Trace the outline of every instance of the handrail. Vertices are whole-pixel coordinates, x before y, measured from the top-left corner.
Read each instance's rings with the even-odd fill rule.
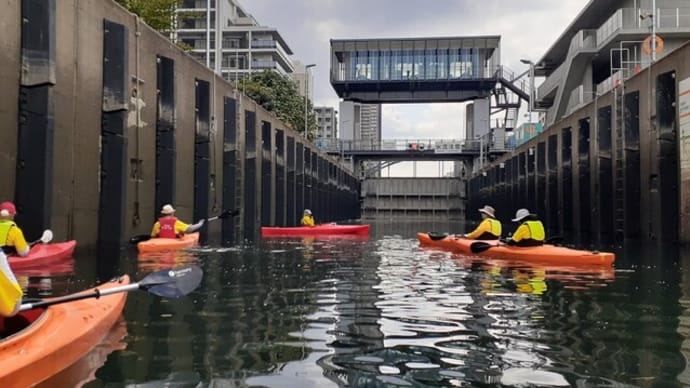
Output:
[[[384,139],[379,141],[371,139],[352,140],[332,139],[318,139],[316,142],[317,147],[327,152],[336,153],[371,151],[412,151],[442,153],[460,153],[468,151],[477,153],[482,145],[485,151],[494,150],[500,151],[506,149],[505,142],[501,141],[494,148],[494,136],[491,132],[475,139]]]

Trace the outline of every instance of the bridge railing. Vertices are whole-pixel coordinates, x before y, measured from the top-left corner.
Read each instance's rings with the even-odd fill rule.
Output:
[[[475,140],[457,139],[387,139],[379,140],[369,139],[351,140],[329,139],[317,139],[316,146],[328,152],[370,151],[432,151],[436,153],[457,153],[465,151],[478,151],[481,143],[479,139]]]
[[[353,140],[329,139],[317,139],[316,144],[320,149],[330,153],[341,153],[371,151],[414,151],[440,153],[473,153],[471,152],[479,153],[481,148],[486,152],[506,152],[516,147],[515,144],[506,137],[505,131],[501,131],[493,130],[492,132],[472,140],[466,139],[391,139],[375,140],[371,139]]]

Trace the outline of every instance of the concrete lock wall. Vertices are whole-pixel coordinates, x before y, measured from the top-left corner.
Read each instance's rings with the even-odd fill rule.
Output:
[[[501,219],[508,221],[518,208],[527,207],[543,219],[550,234],[575,235],[587,240],[613,242],[629,239],[689,242],[690,238],[690,155],[686,149],[682,154],[679,139],[679,82],[690,78],[690,45],[686,44],[653,65],[637,74],[556,123],[541,134],[500,159],[472,178],[469,183],[470,208],[492,203]]]
[[[318,206],[320,222],[358,217],[358,180],[277,118],[234,90],[231,85],[111,0],[1,0],[0,28],[4,38],[0,42],[0,126],[0,171],[5,178],[0,188],[0,200],[14,200],[19,206],[17,219],[29,239],[36,238],[44,227],[54,229],[56,241],[76,238],[81,246],[122,242],[130,236],[149,232],[162,203],[173,202],[179,217],[188,222],[218,214],[223,209],[241,209],[241,217],[208,224],[204,237],[229,243],[257,237],[260,225],[296,225],[304,205]],[[308,175],[309,187],[288,184],[289,176]],[[295,155],[298,148],[311,158],[304,171],[304,155]]]

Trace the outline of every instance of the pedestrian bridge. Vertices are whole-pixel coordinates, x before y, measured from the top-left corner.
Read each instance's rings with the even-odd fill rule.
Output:
[[[491,136],[485,136],[481,138],[471,140],[463,139],[386,139],[378,140],[368,139],[356,140],[322,139],[318,140],[315,145],[330,154],[360,160],[417,161],[421,160],[428,161],[447,161],[452,160],[471,161],[478,158],[487,157],[491,154],[501,154],[508,151],[504,141],[498,141]]]

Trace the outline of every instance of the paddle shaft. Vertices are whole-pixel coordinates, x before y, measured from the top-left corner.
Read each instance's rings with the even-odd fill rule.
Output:
[[[495,244],[491,244],[487,242],[479,241],[470,244],[470,249],[472,253],[480,253],[494,247],[505,245],[510,245],[505,243],[499,242]],[[552,244],[554,243],[559,242],[564,238],[561,236],[555,236],[546,239],[544,243],[548,244]]]
[[[117,293],[126,292],[140,289],[140,283],[135,283],[133,284],[110,288],[103,290],[96,289],[92,292],[69,295],[62,297],[58,297],[50,300],[23,304],[20,307],[19,311],[31,310],[32,309],[46,307],[57,304],[79,300],[90,298],[96,298]]]
[[[217,216],[211,217],[206,219],[206,222],[214,221],[218,219],[223,219],[231,216],[235,216],[239,215],[240,211],[236,209],[232,211],[228,210],[223,212]],[[153,237],[149,235],[138,235],[130,238],[129,242],[132,244],[137,244],[138,242],[147,241]]]
[[[34,309],[89,298],[98,298],[102,296],[131,291],[136,290],[144,290],[151,294],[167,298],[177,298],[181,296],[186,295],[192,291],[200,284],[204,272],[197,266],[190,266],[188,267],[183,267],[164,269],[151,273],[139,282],[105,289],[102,291],[98,288],[88,291],[42,301],[38,301],[34,303],[25,303],[20,306],[19,311]]]

